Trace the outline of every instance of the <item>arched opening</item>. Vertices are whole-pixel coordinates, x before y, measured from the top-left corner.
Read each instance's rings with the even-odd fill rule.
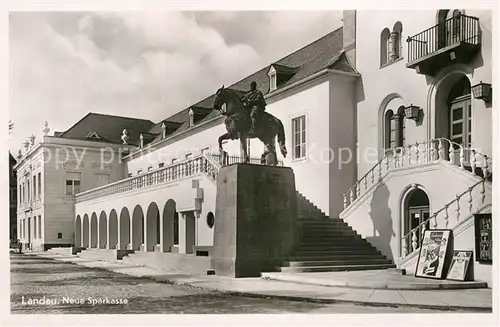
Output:
[[[96,213],[93,213],[91,217],[90,236],[90,247],[93,248],[97,248],[98,246],[98,222]]]
[[[384,146],[386,151],[392,149],[396,147],[395,134],[395,125],[394,114],[393,110],[389,109],[384,114]]]
[[[440,139],[440,137],[449,139],[456,144],[453,145],[456,151],[454,157],[457,161],[460,157],[459,144],[465,148],[469,148],[472,143],[472,116],[471,87],[469,79],[465,74],[458,72],[453,72],[446,77],[438,86],[435,99],[435,137]],[[463,151],[465,164],[469,162],[469,151]],[[449,153],[448,143],[445,143],[445,154]]]
[[[88,248],[89,246],[89,224],[90,224],[88,215],[86,214],[85,213],[83,220],[82,246],[85,248]]]
[[[176,239],[178,245],[178,224],[176,230],[174,220],[177,215],[176,208],[176,204],[174,200],[170,199],[166,202],[163,212],[163,218],[162,231],[162,252],[170,252],[172,247],[175,243]]]
[[[143,211],[140,205],[138,205],[134,208],[132,218],[132,249],[135,250],[139,250],[141,245],[144,243],[144,218]]]
[[[461,30],[465,27],[463,23],[463,14],[466,14],[462,10],[456,9],[451,10],[447,9],[445,10],[439,10],[437,16],[438,31],[437,40],[437,50],[452,44],[461,40],[461,39],[464,34]]]
[[[81,247],[82,245],[82,228],[81,223],[82,225],[81,219],[79,215],[77,215],[75,222],[74,231],[75,229],[75,247]]]
[[[387,64],[389,59],[389,45],[390,31],[387,27],[381,32],[380,41],[380,66],[383,66]]]
[[[159,234],[159,210],[157,205],[154,202],[149,205],[146,216],[146,247],[147,251],[154,251],[156,245],[160,243],[158,239],[160,235]]]
[[[120,225],[119,223],[120,232],[119,230],[120,236],[120,249],[127,249],[128,246],[131,240],[130,237],[130,217],[128,209],[125,207],[121,210],[120,217]]]
[[[429,198],[426,192],[420,188],[417,187],[408,192],[404,200],[403,231],[403,235],[408,235],[405,240],[406,242],[408,253],[419,248],[423,235],[423,231],[429,229],[430,225],[429,221],[425,222],[430,216],[430,205]],[[415,235],[409,232],[416,228],[417,228]],[[416,240],[417,247],[413,249],[413,244]]]
[[[109,216],[109,238],[108,236],[109,242],[109,249],[116,249],[118,241],[118,222],[116,210],[112,209]]]
[[[401,57],[402,57],[402,44],[401,40],[402,36],[402,31],[403,27],[401,21],[400,23],[399,21],[394,24],[392,32],[390,36],[390,59],[393,61]]]
[[[471,86],[469,80],[466,76],[462,76],[453,86],[448,96],[447,103],[449,110],[449,122],[450,126],[449,137],[453,142],[469,147],[471,143],[471,119],[472,121],[471,112]]]
[[[104,249],[106,248],[107,240],[107,223],[106,212],[102,211],[99,218],[99,247],[100,249]]]

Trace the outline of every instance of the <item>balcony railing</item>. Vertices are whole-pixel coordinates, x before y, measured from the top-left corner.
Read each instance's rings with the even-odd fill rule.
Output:
[[[179,180],[203,174],[214,180],[217,178],[218,168],[210,158],[204,155],[199,156],[145,173],[102,186],[76,195],[76,201],[77,203],[103,197],[137,190],[149,188]]]
[[[223,155],[216,153],[218,154],[210,154],[210,155],[214,160],[216,162],[221,166],[226,166],[231,165],[237,163],[243,163],[244,161],[243,157],[234,155],[227,155],[223,156]],[[249,163],[252,164],[262,165],[261,158],[250,157],[249,159]],[[283,161],[278,161],[278,166],[283,166]]]
[[[479,18],[459,14],[428,29],[408,38],[408,62],[410,63],[425,57],[449,46],[462,43],[473,45],[480,45],[480,39]]]
[[[90,190],[76,195],[76,203],[132,191],[149,188],[187,178],[203,174],[215,181],[220,167],[243,162],[241,157],[227,155],[223,157],[218,154],[202,154],[195,157],[135,176],[131,177]],[[260,158],[251,158],[250,163],[255,164],[260,164]],[[277,165],[284,165],[280,161]]]

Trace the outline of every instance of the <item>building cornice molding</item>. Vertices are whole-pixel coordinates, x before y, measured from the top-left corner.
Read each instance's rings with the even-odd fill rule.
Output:
[[[158,149],[190,136],[214,126],[222,124],[225,118],[224,116],[219,115],[199,124],[197,124],[190,128],[177,134],[171,136],[154,143],[149,144],[144,148],[133,151],[127,156],[123,158],[125,161],[132,160],[141,156],[145,152],[158,150]],[[332,75],[345,77],[354,81],[362,75],[356,73],[352,73],[329,69],[324,69],[314,74],[265,95],[264,98],[272,102],[275,99],[286,94],[286,92],[312,83],[322,77]]]

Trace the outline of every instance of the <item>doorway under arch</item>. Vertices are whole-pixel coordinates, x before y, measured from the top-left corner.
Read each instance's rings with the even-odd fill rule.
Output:
[[[423,235],[424,230],[428,230],[430,227],[430,221],[425,222],[430,216],[430,204],[429,197],[423,189],[419,187],[413,187],[406,195],[403,201],[403,211],[402,236],[409,234],[405,239],[408,253],[410,253],[419,248]],[[413,243],[415,240],[412,233],[409,232],[417,227],[416,234],[415,232],[417,247],[413,248]]]

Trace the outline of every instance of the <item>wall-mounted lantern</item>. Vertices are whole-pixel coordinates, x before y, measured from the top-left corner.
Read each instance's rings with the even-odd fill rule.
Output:
[[[492,89],[492,85],[487,83],[482,83],[484,82],[480,81],[481,82],[471,87],[474,98],[477,99],[484,100],[485,102],[489,102],[491,101]]]
[[[412,104],[408,105],[410,106],[405,107],[405,116],[407,119],[418,120],[419,116],[420,109],[419,107]]]

